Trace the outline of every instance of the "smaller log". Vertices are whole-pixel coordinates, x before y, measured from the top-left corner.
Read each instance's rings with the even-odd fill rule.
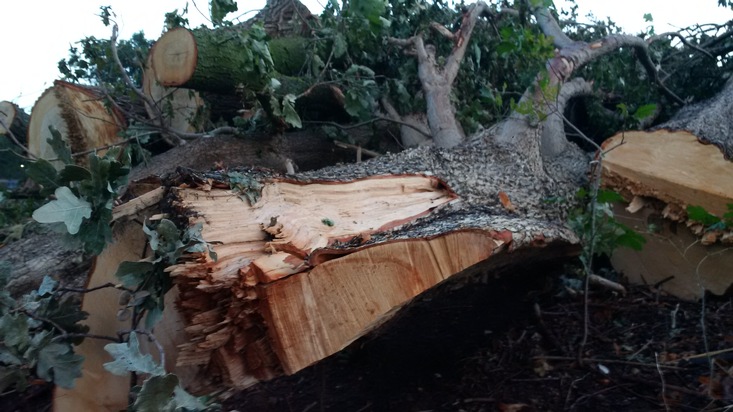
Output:
[[[268,67],[269,62],[261,61],[254,64],[249,62],[252,45],[234,28],[211,30],[203,28],[192,30],[177,28],[165,33],[155,44],[151,50],[151,62],[158,83],[165,87],[181,87],[224,94],[233,94],[242,87],[250,90],[259,91],[268,86],[272,68],[285,74],[298,72],[305,61],[305,39],[299,38],[280,39],[269,42],[269,47],[275,50],[271,54],[273,67]]]
[[[32,108],[28,129],[28,147],[31,153],[38,157],[49,160],[56,159],[57,155],[47,141],[51,136],[49,126],[53,127],[61,133],[62,137],[68,143],[72,153],[79,153],[99,148],[99,155],[106,153],[106,147],[118,143],[123,140],[118,134],[125,123],[122,113],[114,109],[110,109],[105,103],[103,94],[96,89],[56,80],[53,87],[46,90],[36,102]],[[86,156],[76,156],[75,161],[80,164],[86,163]],[[64,167],[60,161],[51,162],[58,168]]]
[[[8,130],[22,143],[26,142],[26,131],[29,120],[29,115],[15,104],[8,101],[0,101],[0,135],[7,134]]]
[[[150,55],[143,76],[143,92],[156,106],[151,108],[147,103],[145,106],[148,116],[155,121],[158,116],[163,116],[163,125],[175,131],[185,133],[194,133],[203,131],[205,125],[208,118],[204,102],[199,93],[193,90],[165,87],[158,83],[152,65]]]
[[[647,241],[641,252],[620,248],[612,255],[612,264],[634,283],[660,286],[665,291],[684,299],[699,299],[706,290],[719,295],[725,293],[733,283],[733,250],[716,242],[733,242],[730,231],[705,231],[701,224],[689,221],[686,212],[687,206],[699,206],[721,218],[733,200],[733,162],[726,161],[723,153],[716,145],[704,144],[691,132],[660,129],[653,132],[627,132],[608,139],[603,145],[604,150],[610,150],[604,158],[602,176],[604,186],[620,192],[629,203],[628,207],[616,206],[616,219],[643,235]]]

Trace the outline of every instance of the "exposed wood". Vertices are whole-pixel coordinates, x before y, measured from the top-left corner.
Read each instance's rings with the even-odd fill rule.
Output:
[[[697,137],[686,131],[673,132],[664,130],[659,130],[652,132],[627,132],[608,139],[603,145],[604,149],[615,148],[607,154],[604,160],[603,181],[607,186],[626,190],[632,195],[652,197],[674,205],[683,210],[689,205],[701,206],[711,213],[721,216],[727,211],[727,203],[733,203],[733,162],[726,161],[717,147],[700,143]]]
[[[103,348],[110,341],[94,339],[86,339],[75,351],[85,357],[81,377],[76,380],[74,388],[70,390],[57,387],[54,393],[54,412],[90,411],[114,412],[127,409],[130,377],[113,375],[103,368],[103,364],[112,360],[108,353]],[[97,257],[95,265],[89,279],[88,288],[99,286],[109,282],[119,283],[115,276],[119,263],[127,260],[136,261],[142,258],[146,250],[146,239],[140,224],[133,222],[127,225],[118,225],[115,230],[113,242]],[[129,322],[118,321],[116,315],[119,308],[119,290],[112,288],[106,288],[87,294],[83,298],[82,309],[91,315],[84,323],[90,327],[89,333],[115,337],[119,331],[129,329]]]
[[[164,116],[163,124],[176,132],[193,133],[202,131],[207,119],[204,102],[197,91],[174,88],[168,88],[160,85],[156,80],[149,56],[143,76],[143,91],[157,107],[145,107],[150,118],[155,120],[160,115]]]
[[[6,134],[9,129],[22,144],[26,141],[26,131],[29,120],[29,115],[23,110],[13,103],[6,101],[0,101],[0,135]],[[6,125],[8,129],[5,128]]]
[[[122,140],[118,134],[124,124],[124,119],[121,113],[107,107],[102,94],[95,89],[57,80],[52,87],[46,90],[36,102],[32,110],[28,130],[28,147],[31,153],[46,160],[56,159],[57,155],[49,145],[47,141],[51,136],[49,126],[56,128],[68,143],[72,153],[80,153],[96,148],[103,148],[97,153],[103,155],[107,146],[118,143]],[[86,156],[76,156],[75,161],[83,164],[86,160]],[[60,168],[62,165],[60,161],[53,161],[54,165]]]
[[[652,285],[663,281],[660,289],[684,299],[699,299],[706,290],[715,294],[724,294],[733,283],[733,249],[728,245],[714,244],[719,240],[730,242],[733,238],[723,230],[704,231],[702,225],[687,221],[686,210],[687,206],[701,206],[707,211],[720,217],[729,210],[727,204],[733,204],[733,162],[726,161],[720,149],[714,145],[704,144],[694,135],[686,131],[672,131],[661,129],[652,132],[629,132],[612,137],[602,144],[604,149],[614,149],[606,154],[603,164],[603,184],[623,194],[630,203],[627,208],[617,207],[616,216],[623,223],[635,229],[648,240],[641,252],[620,248],[613,254],[612,261],[614,267],[624,273],[632,282]]]
[[[193,254],[169,269],[181,291],[179,310],[186,319],[187,343],[181,349],[178,365],[197,366],[201,371],[188,389],[205,393],[223,382],[225,386],[240,389],[266,379],[295,372],[335,352],[387,321],[394,313],[424,291],[477,265],[486,270],[523,261],[519,252],[531,250],[541,260],[568,256],[577,253],[577,238],[566,228],[545,217],[545,213],[563,213],[558,209],[540,211],[542,193],[527,187],[523,175],[532,171],[502,167],[512,161],[499,151],[480,146],[449,151],[424,148],[371,162],[314,172],[296,181],[250,172],[252,177],[264,184],[261,198],[252,206],[216,174],[201,176],[185,174],[175,180],[168,199],[177,217],[191,224],[203,223],[203,237],[213,243],[219,259],[215,262],[203,255]],[[414,173],[423,169],[456,185],[456,194],[436,178]],[[500,191],[515,204],[512,210],[506,209],[499,199]],[[554,193],[572,187],[553,179]]]
[[[620,248],[615,251],[611,261],[615,269],[623,273],[634,284],[657,285],[657,289],[687,300],[699,300],[706,291],[720,296],[729,291],[733,283],[733,249],[730,244],[717,244],[706,246],[701,244],[699,238],[683,223],[664,218],[659,208],[647,207],[637,213],[630,213],[624,209],[622,205],[617,205],[614,209],[616,220],[634,229],[648,240],[639,252],[626,248]]]

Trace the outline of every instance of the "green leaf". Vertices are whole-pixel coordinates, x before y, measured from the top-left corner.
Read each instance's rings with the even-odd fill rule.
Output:
[[[30,344],[28,317],[23,314],[13,314],[7,313],[0,318],[0,335],[3,339],[4,346],[16,348],[21,352]]]
[[[283,114],[286,122],[294,127],[298,128],[302,128],[301,120],[295,108],[295,104],[296,96],[292,94],[288,94],[283,97]]]
[[[647,104],[639,107],[635,112],[633,116],[636,120],[641,121],[651,116],[656,112],[657,108],[657,104]]]
[[[637,251],[641,251],[643,247],[646,242],[646,238],[627,227],[621,225],[625,232],[617,238],[616,241],[617,245],[630,248]]]
[[[173,397],[175,388],[178,387],[178,376],[171,374],[167,374],[163,376],[155,376],[151,377],[144,382],[135,402],[133,406],[134,410],[138,412],[156,412],[168,410],[175,410],[170,406],[179,406],[177,405],[169,405],[173,402],[175,402],[175,398],[171,399]]]
[[[58,284],[58,282],[49,276],[47,274],[43,279],[41,284],[38,289],[38,296],[44,296],[48,294],[51,294]]]
[[[72,235],[78,233],[81,225],[84,218],[90,218],[92,210],[90,203],[75,196],[67,186],[57,187],[55,192],[56,200],[50,202],[34,211],[32,215],[33,219],[41,223],[53,223],[62,222],[65,224],[68,231]]]
[[[63,388],[69,389],[73,388],[75,379],[81,376],[81,369],[84,357],[74,353],[70,344],[55,343],[51,343],[39,352],[37,371],[39,377],[49,382],[53,382],[57,385]]]
[[[92,178],[90,171],[83,167],[71,164],[64,167],[59,173],[59,179],[61,183],[65,184],[71,182],[86,180]]]
[[[120,262],[120,264],[115,275],[122,283],[126,287],[132,289],[139,287],[154,269],[155,267],[154,263],[147,261],[139,261],[135,262],[127,261]]]
[[[113,374],[123,376],[130,372],[144,373],[159,376],[165,373],[162,367],[154,362],[151,354],[142,354],[140,351],[138,338],[136,332],[130,332],[128,343],[108,344],[103,348],[114,358],[114,361],[103,364],[104,368]]]
[[[604,203],[623,202],[624,198],[616,192],[611,190],[604,190],[602,189],[598,191],[597,198],[597,203]]]
[[[653,22],[653,17],[651,13],[645,13],[643,16],[644,21],[647,22]]]
[[[216,26],[221,25],[225,16],[230,13],[238,10],[237,2],[233,0],[210,0],[211,11],[210,9],[212,23]]]
[[[60,132],[52,126],[48,126],[52,137],[48,138],[47,137],[47,141],[56,154],[59,160],[65,164],[69,164],[73,163],[70,149],[66,141],[62,137]]]
[[[347,46],[345,38],[342,33],[337,33],[334,38],[333,47],[333,56],[338,59],[345,55],[347,51]]]
[[[52,193],[56,188],[60,186],[57,182],[58,176],[57,170],[55,168],[51,163],[44,159],[39,159],[29,164],[25,172],[34,182],[43,187],[41,194],[42,196],[46,196]]]
[[[199,398],[194,396],[190,394],[186,391],[179,385],[174,389],[174,398],[177,408],[181,408],[185,410],[194,411],[198,411],[205,410],[206,406]]]
[[[722,220],[720,218],[708,212],[707,210],[700,206],[687,206],[687,210],[688,218],[701,223],[705,226],[710,226],[718,223]]]

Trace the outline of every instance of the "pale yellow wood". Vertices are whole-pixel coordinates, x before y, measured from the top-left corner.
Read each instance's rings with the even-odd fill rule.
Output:
[[[113,360],[103,348],[110,341],[94,339],[87,339],[78,347],[77,352],[85,357],[82,372],[82,377],[77,380],[73,389],[67,390],[57,387],[54,394],[54,412],[71,412],[86,411],[115,412],[127,409],[130,377],[113,375],[103,368],[103,364]],[[146,247],[146,238],[139,223],[132,222],[118,227],[114,234],[114,241],[98,257],[88,285],[89,289],[109,282],[118,283],[115,274],[119,263],[126,260],[135,261],[141,259]],[[107,288],[87,294],[82,302],[82,309],[91,315],[85,322],[90,328],[89,333],[108,336],[116,336],[118,331],[129,329],[129,322],[118,322],[116,315],[119,309],[119,289]]]
[[[728,203],[733,203],[733,162],[725,160],[721,151],[715,146],[701,144],[694,135],[684,131],[672,132],[664,130],[651,132],[628,132],[613,137],[604,142],[604,149],[615,148],[605,155],[603,163],[603,178],[607,185],[620,189],[628,189],[635,195],[649,196],[680,206],[684,210],[687,205],[698,205],[719,216],[726,212]]]
[[[0,101],[0,136],[5,134],[9,131],[5,127],[10,128],[15,119],[17,111],[17,106],[10,102],[6,101]]]
[[[338,259],[328,261],[307,272],[298,274],[277,282],[263,286],[265,298],[263,307],[275,349],[286,373],[293,373],[344,348],[353,341],[389,319],[397,310],[419,294],[475,264],[487,259],[503,245],[503,240],[483,231],[452,232],[431,240],[413,240],[397,241],[365,248]]]
[[[704,246],[700,244],[697,236],[692,233],[685,224],[662,219],[658,217],[650,219],[653,214],[648,208],[634,214],[625,211],[621,205],[617,205],[614,210],[616,218],[622,223],[634,229],[646,238],[647,242],[641,251],[636,251],[626,248],[620,248],[615,251],[611,260],[614,267],[625,275],[632,283],[651,285],[667,280],[660,286],[660,290],[686,300],[696,300],[702,297],[703,289],[717,295],[723,295],[733,284],[733,249],[728,245],[720,245]]]
[[[54,128],[60,132],[63,139],[68,142],[72,153],[81,153],[92,149],[99,148],[98,154],[103,155],[106,151],[108,146],[124,140],[117,134],[124,123],[122,115],[116,111],[108,109],[102,96],[90,88],[56,80],[53,87],[46,90],[36,102],[33,107],[28,128],[28,147],[31,153],[38,157],[48,160],[56,159],[58,157],[47,141],[52,135],[49,130],[49,126]],[[87,156],[83,155],[75,158],[78,163],[85,163]],[[60,161],[52,161],[53,165],[59,169],[64,166]]]
[[[164,71],[158,70],[155,73],[157,83],[163,86],[179,86],[186,83],[192,76],[196,68],[198,58],[196,42],[192,33],[188,30],[184,28],[175,28],[165,33],[156,43],[150,53],[152,57],[152,68],[164,68]]]

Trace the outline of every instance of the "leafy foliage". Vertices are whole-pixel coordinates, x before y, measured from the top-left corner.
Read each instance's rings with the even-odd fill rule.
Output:
[[[218,409],[218,405],[205,405],[205,400],[191,395],[180,386],[178,377],[172,374],[167,374],[162,366],[155,363],[150,354],[143,354],[140,349],[137,333],[133,331],[130,333],[128,341],[123,343],[106,345],[105,350],[115,359],[111,362],[105,363],[103,367],[112,373],[123,376],[130,372],[151,375],[143,383],[132,406],[132,410],[139,412],[176,411],[201,411]]]
[[[63,338],[69,334],[85,333],[89,328],[77,323],[87,317],[86,313],[79,310],[78,305],[68,299],[62,299],[60,294],[56,292],[59,283],[46,276],[38,289],[16,299],[11,296],[6,287],[10,278],[10,263],[0,260],[0,335],[4,338],[0,342],[0,393],[12,388],[22,391],[37,377],[65,388],[73,388],[74,380],[81,375],[81,367],[83,357],[74,353],[71,339]],[[81,343],[78,339],[74,343]]]
[[[628,227],[615,220],[612,208],[612,202],[624,201],[620,195],[612,191],[604,190],[599,190],[595,205],[591,204],[593,200],[585,189],[581,189],[577,194],[578,198],[586,203],[583,207],[575,210],[571,215],[568,221],[569,226],[579,235],[583,250],[581,260],[586,267],[590,261],[592,251],[592,256],[599,256],[603,255],[610,256],[617,247],[628,247],[635,250],[641,250],[646,241],[646,239]]]
[[[208,243],[201,236],[202,224],[197,224],[183,231],[179,230],[171,220],[163,219],[156,223],[146,222],[143,228],[148,239],[149,244],[154,253],[154,257],[134,262],[122,262],[118,268],[116,275],[120,280],[127,291],[122,294],[120,301],[122,307],[117,315],[122,319],[132,318],[134,328],[145,314],[145,329],[150,331],[162,315],[164,308],[164,295],[172,288],[172,283],[168,274],[165,269],[176,262],[183,253],[208,253],[211,259],[216,260],[216,254]]]
[[[42,223],[64,223],[67,232],[84,245],[84,249],[89,253],[98,254],[111,239],[111,231],[108,224],[111,222],[113,202],[121,188],[126,185],[130,167],[130,149],[111,148],[102,158],[95,153],[88,154],[86,167],[71,164],[72,157],[67,145],[62,139],[59,132],[51,128],[52,137],[49,142],[61,160],[65,162],[64,168],[59,171],[47,160],[39,159],[28,166],[27,173],[41,187],[43,196],[54,192],[56,199],[36,210],[33,214],[34,219]]]
[[[710,213],[706,209],[701,206],[692,205],[688,205],[686,211],[689,219],[695,221],[699,222],[709,230],[728,229],[733,227],[733,203],[727,205],[727,212],[723,214],[722,218]]]

